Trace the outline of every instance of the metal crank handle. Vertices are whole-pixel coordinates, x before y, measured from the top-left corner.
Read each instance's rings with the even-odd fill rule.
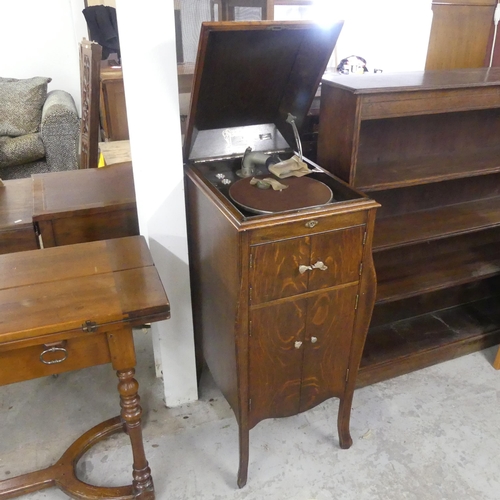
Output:
[[[324,271],[328,269],[328,265],[327,267],[322,261],[317,262],[311,266],[299,265],[299,270],[300,274],[304,274],[306,271],[310,271],[314,269],[318,269],[322,271]]]

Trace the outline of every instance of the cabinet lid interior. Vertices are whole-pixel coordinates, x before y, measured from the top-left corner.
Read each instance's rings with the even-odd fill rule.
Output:
[[[228,137],[243,138],[245,127],[253,127],[251,136],[261,125],[266,131],[257,135],[261,140],[256,142],[254,150],[269,151],[295,144],[292,126],[285,121],[290,112],[294,117],[299,131],[311,104],[341,30],[343,22],[338,22],[326,28],[309,21],[263,21],[250,22],[202,23],[193,86],[190,110],[184,144],[184,156],[186,160],[206,159],[216,157],[242,155],[248,145],[242,140],[230,141]]]

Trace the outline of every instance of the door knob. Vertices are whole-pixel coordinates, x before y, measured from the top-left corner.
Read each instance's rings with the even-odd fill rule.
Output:
[[[296,349],[299,349],[301,346],[302,345],[302,341],[296,341],[295,344],[294,343]]]
[[[316,343],[318,339],[316,338],[318,337],[311,337],[311,343]]]

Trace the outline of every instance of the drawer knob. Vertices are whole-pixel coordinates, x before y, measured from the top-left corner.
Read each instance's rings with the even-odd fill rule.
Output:
[[[48,365],[56,364],[61,363],[67,359],[68,354],[66,349],[62,347],[50,347],[42,352],[40,355],[40,361],[45,364]],[[48,361],[49,360],[44,359],[44,356],[50,353],[54,353],[57,352],[63,353],[61,358],[56,359]]]
[[[294,343],[296,349],[299,349],[302,345],[302,341],[296,341],[295,344]]]
[[[316,338],[318,337],[311,337],[311,343],[316,343],[318,339]]]
[[[309,270],[318,269],[322,271],[324,271],[328,269],[328,265],[327,267],[322,261],[317,262],[311,266],[300,265],[299,268],[299,273],[302,274]]]
[[[312,220],[305,223],[305,227],[310,228],[314,228],[318,223],[318,221],[314,220]]]

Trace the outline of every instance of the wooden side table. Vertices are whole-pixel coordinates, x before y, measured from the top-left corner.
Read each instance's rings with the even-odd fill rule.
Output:
[[[4,181],[5,185],[0,187],[0,254],[4,254],[18,251],[31,250],[38,248],[36,237],[33,227],[32,218],[33,205],[32,194],[32,179],[17,179],[13,180]]]
[[[170,308],[168,300],[143,237],[137,236],[11,254],[0,256],[0,385],[8,384],[110,362],[117,373],[121,410],[120,416],[97,425],[74,442],[54,465],[44,469],[0,482],[0,498],[4,499],[55,486],[73,498],[84,499],[116,498],[125,499],[154,499],[154,491],[151,473],[145,455],[142,437],[138,384],[134,377],[136,360],[132,331],[133,326],[170,318]],[[96,487],[80,481],[75,474],[76,465],[81,456],[97,442],[119,430],[124,430],[130,437],[133,456],[133,480],[131,486],[117,487]]]
[[[76,170],[33,175],[33,196],[34,200],[33,219],[41,236],[45,248],[49,247],[137,235],[139,230],[132,166],[123,164],[96,169]]]

